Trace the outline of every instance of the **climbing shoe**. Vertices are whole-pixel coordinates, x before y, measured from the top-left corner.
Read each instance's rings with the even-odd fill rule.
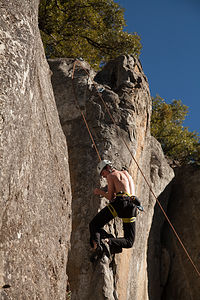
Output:
[[[111,256],[110,247],[107,240],[106,239],[102,239],[101,241],[102,249],[103,247],[103,252],[109,259]]]
[[[90,256],[90,260],[92,263],[96,261],[97,261],[97,260],[102,258],[103,254],[104,250],[103,252],[103,247],[101,246],[97,246],[97,247],[92,253]]]

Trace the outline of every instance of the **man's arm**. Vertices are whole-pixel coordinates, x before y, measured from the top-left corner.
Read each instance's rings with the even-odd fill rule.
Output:
[[[107,177],[108,187],[108,191],[106,192],[102,190],[97,188],[94,190],[94,194],[99,195],[100,195],[106,198],[110,201],[113,199],[114,195],[114,184],[113,180],[112,175],[110,175]]]
[[[106,192],[98,188],[95,188],[94,193],[95,195],[99,195],[107,198],[108,196],[108,192]]]

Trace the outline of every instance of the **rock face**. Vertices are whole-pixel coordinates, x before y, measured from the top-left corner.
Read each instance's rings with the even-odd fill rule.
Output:
[[[168,215],[193,261],[199,270],[200,248],[200,234],[199,230],[200,224],[199,214],[200,204],[200,167],[186,166],[177,169],[175,180],[173,181],[168,208]],[[166,278],[164,282],[162,282],[162,300],[175,299],[189,300],[198,299],[200,298],[200,278],[187,257],[185,253],[167,224],[165,224],[162,236],[162,246],[168,258],[166,263],[168,272],[165,277]],[[164,265],[164,263],[161,258],[161,261]]]
[[[154,208],[153,217],[149,234],[148,239],[147,263],[148,281],[148,293],[149,299],[153,300],[157,300],[161,299],[162,291],[167,279],[169,270],[169,256],[167,251],[165,247],[162,247],[161,240],[163,225],[164,227],[165,217],[157,202]],[[168,215],[167,208],[171,190],[172,185],[171,183],[159,194],[158,199],[163,208]],[[156,182],[159,183],[159,177],[157,177]],[[155,151],[155,156],[158,152]],[[153,166],[153,171],[155,168]],[[156,161],[159,162],[159,160]]]
[[[97,75],[85,61],[76,61],[76,69],[73,59],[58,59],[49,61],[52,72],[52,80],[57,109],[50,80],[50,70],[46,61],[37,25],[38,0],[24,1],[23,7],[20,0],[10,1],[2,0],[0,20],[0,68],[1,72],[0,85],[0,274],[0,298],[15,300],[29,299],[56,300],[104,300],[167,300],[171,299],[195,300],[200,298],[200,287],[199,278],[168,226],[151,191],[155,193],[176,229],[195,263],[198,267],[200,242],[199,225],[199,202],[200,170],[190,166],[176,170],[176,178],[172,181],[174,174],[165,159],[159,143],[150,134],[151,100],[147,81],[139,61],[131,56],[121,56],[110,62]],[[99,156],[111,160],[117,169],[128,168],[136,186],[136,195],[141,199],[145,212],[137,217],[136,226],[136,239],[132,249],[125,249],[110,260],[104,256],[96,265],[89,262],[89,222],[108,201],[93,195],[93,191],[96,186],[105,187],[105,181],[99,178],[96,171],[96,166],[99,160]],[[123,235],[121,220],[117,218],[104,228],[117,237]],[[99,152],[97,155],[83,120],[85,116]],[[72,207],[72,229],[71,226],[71,198],[73,198]],[[10,285],[10,289],[2,289],[2,285]],[[68,260],[69,242],[72,245]],[[68,293],[70,281],[72,297]]]
[[[0,168],[1,172],[0,185],[0,285],[9,284],[11,288],[4,290],[0,288],[0,299],[48,299],[66,299],[66,288],[67,284],[66,267],[68,252],[68,247],[71,231],[71,192],[68,165],[68,156],[65,138],[60,125],[50,80],[50,71],[44,53],[37,24],[38,1],[33,0],[22,2],[18,0],[12,1],[3,0],[0,5],[1,9],[0,20],[0,34],[1,40],[0,49],[1,69],[0,88]]]
[[[148,279],[147,266],[148,238],[151,226],[156,201],[149,191],[151,187],[158,197],[174,176],[173,172],[165,160],[159,143],[150,136],[151,100],[147,81],[139,61],[130,56],[121,56],[106,65],[102,71],[96,75],[87,63],[78,61],[75,69],[73,84],[72,79],[74,60],[70,59],[57,59],[49,61],[50,67],[53,73],[52,82],[57,105],[62,127],[67,140],[73,201],[72,206],[72,227],[71,250],[67,269],[71,286],[73,300],[114,299],[126,300],[131,299],[140,300],[148,299]],[[106,205],[106,200],[93,195],[93,191],[96,186],[105,186],[105,182],[98,177],[96,170],[96,166],[99,160],[83,121],[80,110],[84,115],[87,121],[102,159],[106,158],[112,161],[116,168],[120,169],[124,166],[128,168],[136,183],[136,194],[142,201],[146,213],[137,217],[136,228],[136,240],[133,248],[124,250],[111,261],[103,259],[95,266],[89,262],[89,235],[88,224],[98,211]],[[118,236],[122,236],[122,227],[119,219],[115,219],[107,227],[108,231]],[[123,142],[122,137],[129,147],[140,166],[150,185],[148,186]],[[116,127],[108,114],[101,98],[102,96],[116,123]]]
[[[189,299],[191,300],[200,298],[200,283],[198,274],[192,265],[170,226],[163,216],[157,204],[154,209],[154,215],[148,241],[148,270],[149,280],[148,285],[149,299],[154,300],[160,299],[162,300]],[[199,227],[199,192],[200,171],[199,167],[189,166],[175,167],[175,178],[159,196],[159,200],[167,212],[169,218],[195,265],[199,270],[199,255],[200,239],[198,230],[195,229]]]

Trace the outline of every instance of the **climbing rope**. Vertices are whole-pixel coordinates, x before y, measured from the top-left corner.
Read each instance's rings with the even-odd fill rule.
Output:
[[[78,108],[82,116],[87,129],[89,134],[92,141],[92,143],[95,149],[99,159],[101,162],[101,157],[98,150],[93,138],[93,137],[90,130],[84,114],[81,109],[78,103],[78,102],[75,90],[74,81],[74,74],[77,61],[78,60],[76,60],[73,66],[72,77],[72,84],[74,95],[74,97],[76,105]]]
[[[157,198],[149,183],[144,174],[133,154],[130,148],[120,132],[116,123],[107,105],[98,89],[97,85],[91,77],[88,71],[84,66],[79,60],[75,60],[73,67],[72,78],[72,83],[74,79],[74,74],[76,65],[79,64],[79,65],[86,73],[91,80],[106,110],[114,124],[121,138],[131,155],[133,159],[144,179],[156,201],[158,204],[166,219],[173,231],[183,249],[194,268],[200,278],[200,273],[198,269],[192,259],[184,245],[174,227],[169,219],[160,202]],[[88,125],[85,117],[78,103],[75,90],[74,83],[73,84],[73,88],[75,101],[80,111],[83,118],[88,131],[91,139],[96,151],[99,158],[101,161],[101,158],[99,152],[95,143]]]

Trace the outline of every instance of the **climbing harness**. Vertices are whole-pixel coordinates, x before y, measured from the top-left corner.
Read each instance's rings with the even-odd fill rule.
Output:
[[[118,196],[124,196],[131,197],[131,195],[125,192],[119,192],[115,195]]]
[[[135,222],[136,218],[137,217],[132,217],[130,218],[122,218],[123,223],[130,223]]]
[[[140,201],[136,198],[137,197],[124,192],[120,192],[115,195],[117,196],[122,196],[129,197],[130,201],[133,202],[136,207],[139,211],[144,212],[144,208],[141,206]]]
[[[109,210],[113,216],[114,218],[118,216],[118,215],[115,209],[112,205],[113,204],[108,204],[107,206]],[[136,221],[136,217],[124,218],[122,216],[121,220],[122,218],[123,223],[131,223]]]
[[[144,212],[144,208],[140,205],[136,206],[138,210]]]
[[[150,191],[154,197],[165,217],[170,226],[183,249],[194,268],[199,277],[200,277],[200,273],[198,269],[189,254],[179,236],[174,227],[169,219],[160,202],[157,198],[149,183],[134,156],[127,143],[118,129],[117,125],[108,107],[101,94],[104,90],[104,87],[103,89],[99,89],[94,81],[91,77],[88,71],[84,66],[82,62],[82,58],[81,60],[79,59],[80,60],[75,60],[73,67],[72,76],[72,82],[74,94],[75,101],[77,106],[79,109],[82,116],[87,129],[99,159],[101,162],[101,157],[95,143],[88,125],[85,117],[78,103],[75,90],[74,83],[74,76],[75,68],[77,64],[83,69],[91,80],[106,110],[115,126],[118,131],[121,138],[128,150],[136,165],[138,169],[142,175],[145,181],[148,186]],[[111,212],[113,215],[117,214],[115,210],[112,206],[113,205],[109,204],[108,207]],[[143,208],[140,209],[143,210]]]
[[[107,206],[114,218],[117,216],[117,213],[115,209],[112,205],[113,204],[108,204]]]

